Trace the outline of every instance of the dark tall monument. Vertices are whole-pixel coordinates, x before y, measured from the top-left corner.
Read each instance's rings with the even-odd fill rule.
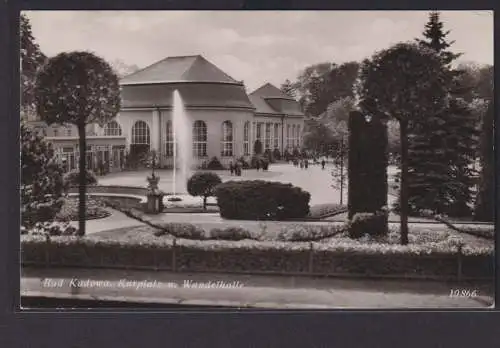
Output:
[[[386,125],[383,119],[379,114],[360,111],[355,111],[350,113],[349,122],[349,128],[348,187],[348,214],[350,221],[356,213],[380,213],[383,207],[387,205],[388,186],[387,179],[387,168],[388,164],[387,147],[388,142],[387,129]],[[384,225],[383,230],[387,230],[387,217],[384,217]]]

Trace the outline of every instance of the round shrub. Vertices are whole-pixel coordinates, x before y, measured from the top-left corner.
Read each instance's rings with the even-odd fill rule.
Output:
[[[367,234],[373,236],[382,236],[388,234],[387,213],[382,211],[379,211],[375,213],[356,213],[353,217],[349,222],[349,226],[348,228],[350,238],[360,238]]]
[[[189,194],[193,196],[199,196],[203,197],[203,206],[206,210],[206,205],[207,197],[214,195],[214,189],[218,184],[222,183],[221,177],[215,173],[207,172],[200,172],[192,175],[189,179],[187,183],[187,189]]]
[[[218,158],[214,156],[214,157],[211,158],[206,167],[206,169],[211,170],[222,170],[226,169],[224,167]]]
[[[72,186],[79,186],[79,174],[80,174],[79,170],[72,170],[65,175],[63,179],[64,181],[64,185],[67,189],[68,188]],[[85,184],[88,185],[93,185],[97,184],[97,178],[95,174],[91,171],[90,170],[86,170],[86,177]]]
[[[289,184],[259,180],[254,180],[250,181],[231,181],[218,185],[215,190],[215,194],[219,208],[221,217],[229,219],[250,220],[282,220],[292,218],[302,218],[308,215],[309,209],[310,194],[302,189]]]

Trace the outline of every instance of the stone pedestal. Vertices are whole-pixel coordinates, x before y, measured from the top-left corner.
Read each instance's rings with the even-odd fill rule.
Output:
[[[152,191],[147,194],[147,213],[152,214],[158,214],[162,212],[163,210],[163,201],[164,193],[160,191]]]
[[[163,202],[163,198],[165,194],[164,192],[158,189],[159,177],[154,175],[147,177],[148,185],[147,200],[146,209],[147,213],[152,214],[157,214],[162,212],[164,207]]]

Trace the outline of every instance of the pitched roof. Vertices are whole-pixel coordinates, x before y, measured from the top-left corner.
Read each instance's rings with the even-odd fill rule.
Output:
[[[295,99],[287,95],[278,88],[268,82],[249,94],[249,98],[256,110],[256,113],[265,114],[286,114],[296,116],[302,116],[303,114],[300,110],[300,106]]]
[[[281,90],[270,83],[267,83],[260,87],[250,94],[250,96],[258,96],[265,99],[281,99],[294,100],[295,102],[295,99],[281,91]]]
[[[119,82],[123,85],[140,84],[151,84],[181,82],[211,82],[218,83],[241,84],[241,82],[237,81],[200,55],[193,56],[184,56],[168,57],[147,67],[125,77]]]

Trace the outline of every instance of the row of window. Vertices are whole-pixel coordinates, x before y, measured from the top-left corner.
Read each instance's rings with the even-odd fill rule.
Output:
[[[199,157],[207,156],[207,126],[205,122],[198,120],[193,125],[192,133],[193,137],[193,155]],[[151,140],[150,129],[146,122],[142,121],[136,121],[132,128],[132,133],[131,140],[132,144],[145,144],[150,145]],[[221,156],[233,156],[233,126],[231,121],[223,121],[222,126],[221,149]],[[274,148],[279,148],[281,138],[280,129],[280,124],[276,123],[265,123],[265,128],[264,149],[271,149],[271,143]],[[286,131],[287,141],[287,146],[290,148],[300,145],[300,125],[287,125]],[[168,157],[173,155],[173,129],[171,121],[167,121],[166,128],[165,153]],[[114,120],[104,125],[104,136],[122,136],[122,130],[119,124]],[[250,155],[250,122],[244,123],[243,138],[243,147],[244,155]],[[262,141],[262,127],[264,123],[256,123],[256,139]],[[71,128],[67,128],[67,136],[71,136]],[[58,136],[57,130],[54,130],[54,136]]]
[[[208,140],[207,129],[207,124],[203,121],[196,121],[193,125],[192,133],[193,149],[193,155],[197,157],[203,157],[207,156],[207,144]],[[233,126],[231,121],[224,121],[222,125],[221,152],[221,156],[233,156]],[[131,144],[150,144],[150,132],[149,127],[145,121],[138,121],[133,125],[132,129]],[[173,156],[174,150],[174,140],[172,122],[167,120],[166,128],[165,151],[166,156]],[[248,144],[248,132],[246,130],[245,136]],[[244,128],[248,128],[247,123]]]
[[[274,148],[279,148],[280,140],[281,140],[280,125],[279,123],[257,123],[255,129],[256,135],[256,139],[262,141],[262,129],[265,124],[264,142],[263,140],[265,150],[270,149],[272,144]],[[287,125],[286,130],[287,147],[292,148],[300,145],[300,125]]]

